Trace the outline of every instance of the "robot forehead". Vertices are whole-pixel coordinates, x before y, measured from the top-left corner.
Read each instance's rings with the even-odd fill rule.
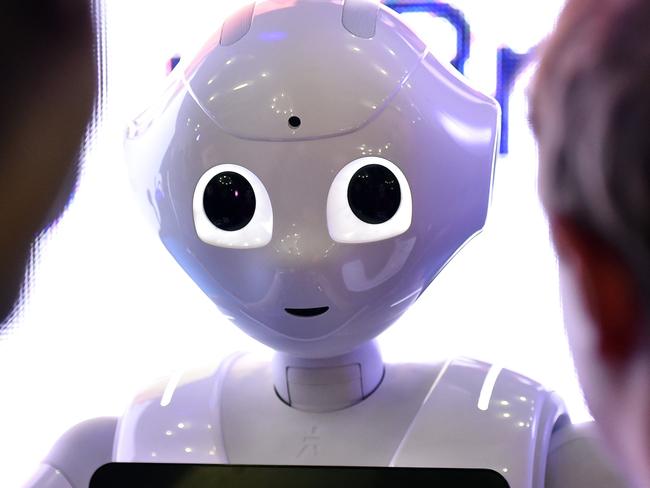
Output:
[[[208,116],[224,131],[240,138],[262,140],[304,140],[343,134],[358,129],[382,110],[418,66],[426,52],[424,44],[401,22],[396,14],[371,0],[334,1],[330,0],[260,1],[242,9],[227,21],[223,27],[185,72],[191,94]]]

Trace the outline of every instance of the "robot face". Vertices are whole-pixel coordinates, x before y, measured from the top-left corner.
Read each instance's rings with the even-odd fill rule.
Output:
[[[327,357],[345,353],[380,334],[408,308],[459,248],[483,226],[487,210],[498,131],[499,109],[493,100],[477,92],[427,53],[422,43],[391,11],[369,1],[265,1],[236,13],[173,84],[162,105],[147,112],[134,123],[126,144],[134,185],[153,213],[163,243],[199,286],[237,326],[272,348],[302,357]]]

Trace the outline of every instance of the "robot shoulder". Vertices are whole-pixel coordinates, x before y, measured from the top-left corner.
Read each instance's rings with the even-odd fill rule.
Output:
[[[56,443],[44,460],[36,473],[25,486],[37,488],[78,488],[87,487],[94,472],[103,465],[111,462],[117,422],[117,418],[107,417],[88,420],[75,426],[66,432]]]
[[[564,406],[558,397],[532,380],[512,371],[471,359],[459,358],[449,362],[437,378],[394,459],[394,465],[411,466],[427,466],[434,460],[436,465],[459,468],[470,467],[493,469],[503,475],[512,487],[543,486],[546,462],[552,429],[565,413]]]
[[[624,478],[611,463],[603,449],[602,441],[598,433],[594,422],[576,425],[567,424],[553,433],[549,449],[546,473],[546,488],[564,487],[615,488],[628,486]]]
[[[224,377],[241,354],[235,354],[227,358],[216,367],[212,366],[187,372],[180,372],[173,375],[137,396],[118,423],[114,453],[115,462],[173,462],[214,463],[225,462],[226,458],[221,441],[220,423],[214,419],[219,419],[219,394]]]

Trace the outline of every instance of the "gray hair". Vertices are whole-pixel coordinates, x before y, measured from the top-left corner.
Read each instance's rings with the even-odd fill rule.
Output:
[[[531,95],[531,120],[540,145],[540,193],[543,204],[550,215],[568,217],[595,233],[620,253],[635,274],[646,295],[650,290],[650,3],[646,0],[569,0],[555,32],[545,45]]]

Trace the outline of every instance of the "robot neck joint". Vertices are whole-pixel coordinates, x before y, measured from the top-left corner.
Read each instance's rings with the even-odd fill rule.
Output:
[[[306,359],[298,358],[282,353],[276,353],[273,359],[273,377],[275,389],[282,400],[291,406],[300,410],[315,412],[326,412],[338,410],[357,404],[374,392],[383,380],[384,366],[379,349],[375,341],[370,341],[352,352],[332,358]]]

